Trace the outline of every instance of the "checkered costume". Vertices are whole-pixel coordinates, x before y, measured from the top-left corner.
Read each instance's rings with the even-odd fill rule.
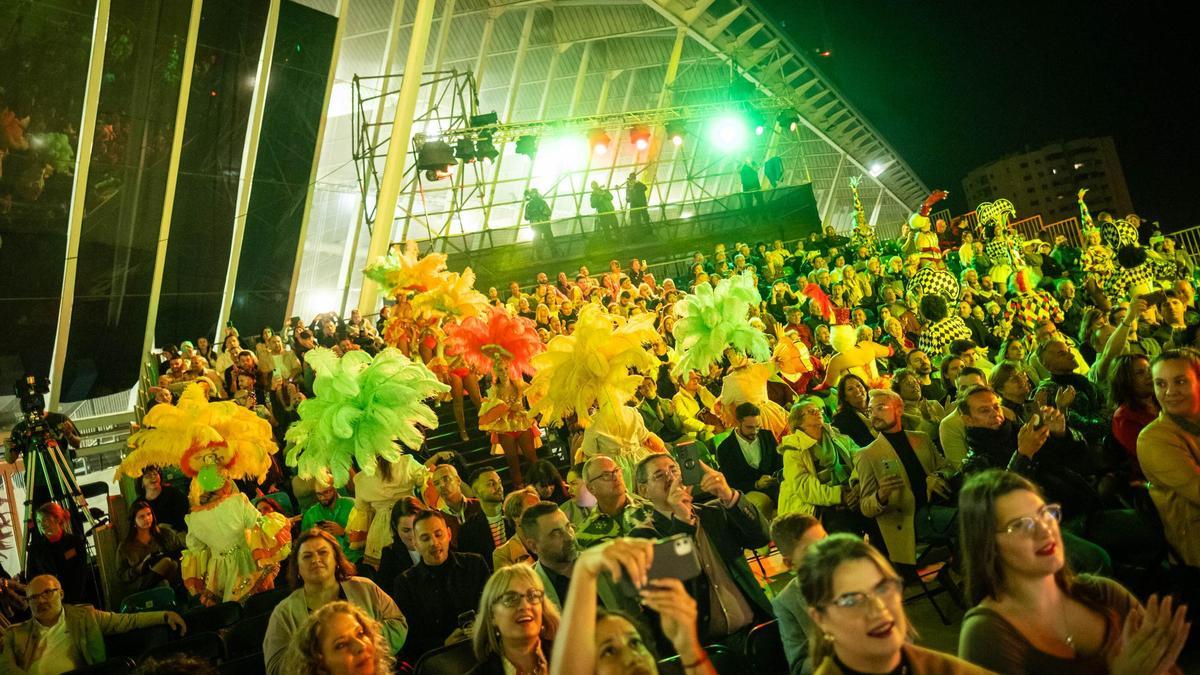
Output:
[[[972,335],[962,318],[956,314],[924,327],[917,346],[932,359],[945,355],[948,345],[953,341],[959,339],[971,339]]]
[[[1059,324],[1065,319],[1064,314],[1057,300],[1049,292],[1039,289],[1035,289],[1023,293],[1009,300],[1004,309],[1004,320],[1015,326],[1019,325],[1023,327],[1027,334],[1032,334],[1040,322],[1051,321]]]
[[[941,295],[947,299],[948,303],[953,304],[958,302],[960,291],[960,284],[954,275],[946,270],[933,267],[924,267],[916,272],[909,281],[908,290],[920,296],[931,294]]]
[[[1081,255],[1081,262],[1082,268],[1086,275],[1095,279],[1099,287],[1104,288],[1115,271],[1114,253],[1105,245],[1095,245],[1087,248]]]

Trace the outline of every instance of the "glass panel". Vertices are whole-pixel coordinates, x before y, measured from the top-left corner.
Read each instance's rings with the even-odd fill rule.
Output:
[[[0,2],[0,62],[6,65],[0,69],[0,314],[8,324],[0,334],[0,401],[10,398],[12,383],[26,371],[49,376],[61,291],[72,180],[94,19],[93,0],[48,0],[40,2]],[[0,423],[6,426],[13,420],[3,419]]]
[[[90,168],[70,334],[62,390],[62,401],[75,401],[125,391],[137,384],[148,301],[163,203],[189,17],[189,2],[163,3],[154,0],[124,0],[112,4],[97,122],[97,135]]]

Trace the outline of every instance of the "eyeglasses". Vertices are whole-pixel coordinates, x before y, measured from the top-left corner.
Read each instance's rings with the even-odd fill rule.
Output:
[[[1060,504],[1055,503],[1042,505],[1035,516],[1026,516],[1012,520],[1002,529],[996,533],[1009,534],[1020,534],[1032,537],[1040,523],[1048,527],[1052,523],[1061,522],[1062,514],[1062,508]]]
[[[512,609],[519,607],[522,601],[526,601],[531,605],[538,605],[543,599],[545,594],[543,590],[531,589],[522,594],[514,591],[505,592],[497,599],[497,603],[502,605],[507,608]]]
[[[657,482],[663,482],[671,478],[676,478],[681,477],[681,470],[676,464],[666,469],[658,471],[651,475],[651,480]]]
[[[902,588],[902,583],[899,579],[885,578],[871,591],[846,593],[834,598],[827,606],[835,606],[847,611],[858,613],[864,613],[873,605],[873,600],[882,603],[899,595]]]
[[[609,471],[603,472],[589,480],[588,483],[596,481],[615,482],[618,480],[622,473],[621,469],[619,467]]]
[[[39,593],[26,596],[26,598],[29,602],[33,602],[41,600],[47,600],[53,597],[54,594],[60,592],[61,589],[57,588],[51,588]]]

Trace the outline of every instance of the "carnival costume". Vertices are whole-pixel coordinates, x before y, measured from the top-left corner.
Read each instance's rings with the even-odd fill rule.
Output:
[[[855,227],[851,233],[850,242],[851,248],[856,252],[861,248],[867,248],[868,257],[876,256],[879,252],[878,245],[874,229],[868,222],[858,190],[861,180],[861,176],[854,176],[849,179],[850,188],[853,199],[853,205],[855,220]]]
[[[117,476],[139,477],[147,466],[177,466],[192,479],[189,494],[192,510],[185,518],[188,528],[181,569],[186,589],[207,605],[244,598],[254,593],[272,588],[281,562],[290,553],[290,531],[284,514],[261,515],[244,494],[234,489],[231,480],[249,478],[262,482],[271,466],[271,455],[277,450],[269,424],[247,409],[232,402],[208,402],[200,385],[192,384],[186,387],[177,404],[161,403],[152,408],[143,419],[142,428],[128,439],[132,450],[117,469]]]
[[[903,250],[906,256],[915,254],[919,256],[921,266],[927,264],[941,267],[945,267],[937,233],[932,230],[932,225],[929,216],[934,205],[947,197],[949,193],[943,190],[934,190],[922,204],[917,211],[909,217],[910,238],[906,241]]]
[[[1178,267],[1175,263],[1148,257],[1146,251],[1138,244],[1136,227],[1127,221],[1121,219],[1102,223],[1101,233],[1106,243],[1115,253],[1117,264],[1113,274],[1107,281],[1103,290],[1110,299],[1132,298],[1150,291],[1155,285],[1155,281],[1160,279],[1173,280],[1180,277]]]
[[[1018,233],[1010,230],[1009,220],[1016,215],[1015,207],[1009,200],[1002,198],[992,202],[984,202],[976,207],[977,224],[980,230],[979,235],[987,243],[984,248],[985,254],[991,266],[988,273],[997,287],[1002,288],[1008,283],[1008,279],[1015,270],[1025,267],[1023,252],[1023,237]]]

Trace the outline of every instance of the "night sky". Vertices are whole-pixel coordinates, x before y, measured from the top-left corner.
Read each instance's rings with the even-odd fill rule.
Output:
[[[815,0],[758,0],[758,4],[778,19],[786,31],[931,188],[944,187],[952,192],[950,207],[957,213],[966,210],[960,181],[968,170],[1014,152],[1069,138],[1113,135],[1136,212],[1170,231],[1200,224],[1200,204],[1194,183],[1200,175],[1200,137],[1195,102],[1200,50],[1184,14],[1125,3],[1083,2],[934,2]],[[832,55],[823,58],[815,52],[828,49]]]

